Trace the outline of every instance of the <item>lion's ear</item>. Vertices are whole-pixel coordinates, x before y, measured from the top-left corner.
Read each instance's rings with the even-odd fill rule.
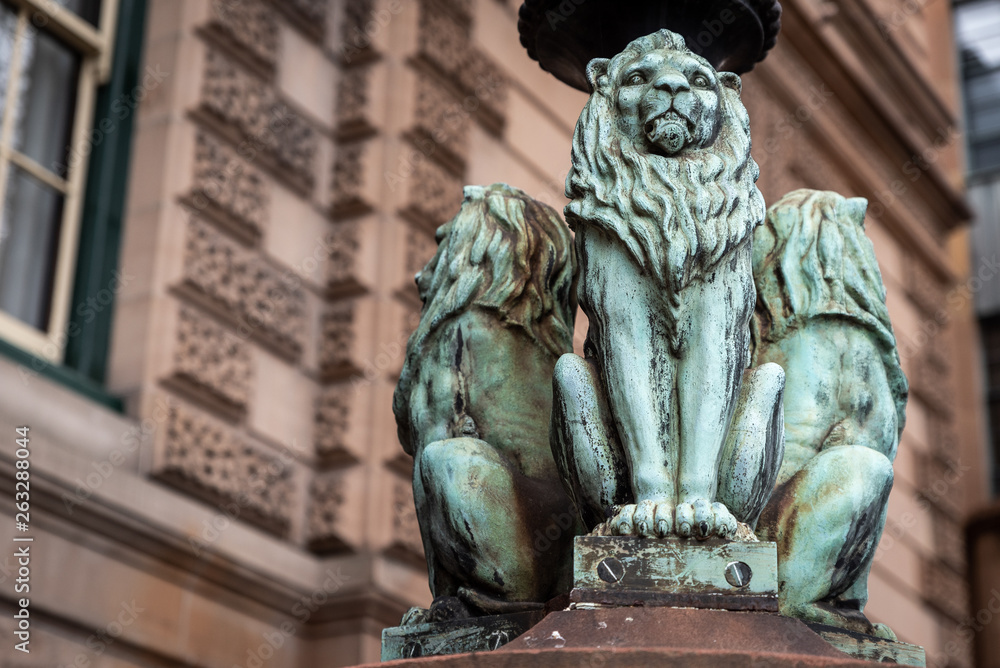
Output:
[[[610,60],[605,58],[594,58],[587,64],[586,74],[591,86],[592,91],[595,92],[606,86],[606,82],[607,72]]]
[[[718,77],[721,84],[734,90],[739,94],[741,93],[741,79],[737,74],[730,72],[719,72]]]

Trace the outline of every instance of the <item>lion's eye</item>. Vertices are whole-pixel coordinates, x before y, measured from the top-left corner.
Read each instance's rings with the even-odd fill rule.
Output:
[[[709,86],[709,79],[705,75],[701,74],[696,74],[692,80],[692,85],[699,87],[705,87]]]
[[[634,73],[627,78],[626,83],[628,85],[640,85],[645,83],[645,77],[640,73]]]

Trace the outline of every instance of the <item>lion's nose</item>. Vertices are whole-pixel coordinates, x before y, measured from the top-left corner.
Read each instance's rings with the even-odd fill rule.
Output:
[[[680,72],[676,70],[667,70],[659,75],[654,82],[654,87],[659,90],[663,90],[675,94],[683,90],[688,90],[690,85],[686,77]]]

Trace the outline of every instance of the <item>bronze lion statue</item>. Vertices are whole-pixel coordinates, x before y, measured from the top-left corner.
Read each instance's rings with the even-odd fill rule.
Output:
[[[553,445],[567,488],[576,501],[589,531],[648,537],[737,537],[738,521],[752,526],[766,499],[780,460],[782,370],[774,364],[748,371],[751,318],[755,301],[750,237],[765,215],[764,201],[755,184],[759,170],[751,157],[749,119],[740,98],[741,84],[737,74],[715,71],[707,61],[690,51],[680,35],[663,30],[633,41],[615,58],[592,60],[586,71],[593,91],[576,125],[566,192],[571,201],[565,208],[580,260],[579,301],[590,322],[584,359],[572,354],[561,357],[554,376]],[[730,462],[749,456],[763,483],[755,488],[720,490],[719,462]],[[765,425],[748,441],[733,424],[734,415]],[[738,537],[753,537],[745,525]]]
[[[885,521],[888,499],[893,479],[892,464],[905,420],[908,385],[901,366],[885,300],[885,290],[872,245],[863,231],[867,201],[823,191],[797,190],[786,195],[769,209],[766,221],[755,233],[753,263],[758,293],[753,329],[754,363],[776,362],[787,370],[784,412],[786,450],[777,485],[756,529],[760,538],[778,542],[779,602],[781,613],[809,621],[895,639],[889,627],[871,624],[862,612],[868,598],[867,579]]]
[[[570,233],[556,211],[506,184],[466,187],[460,213],[437,230],[438,251],[415,279],[424,305],[419,325],[408,341],[405,361],[392,404],[403,449],[414,457],[413,491],[435,601],[430,610],[413,609],[403,620],[407,624],[537,608],[568,588],[571,538],[577,533],[575,512],[561,485],[549,445],[549,420],[552,398],[551,377],[557,358],[571,349],[576,306],[576,262]]]

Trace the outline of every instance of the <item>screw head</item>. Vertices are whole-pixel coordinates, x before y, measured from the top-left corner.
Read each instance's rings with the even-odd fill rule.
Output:
[[[610,583],[617,583],[624,577],[625,571],[623,564],[616,557],[607,557],[600,562],[597,567],[598,574],[601,580]]]
[[[752,571],[749,565],[740,561],[735,561],[727,564],[725,575],[727,581],[732,587],[742,588],[748,585],[752,576]]]

